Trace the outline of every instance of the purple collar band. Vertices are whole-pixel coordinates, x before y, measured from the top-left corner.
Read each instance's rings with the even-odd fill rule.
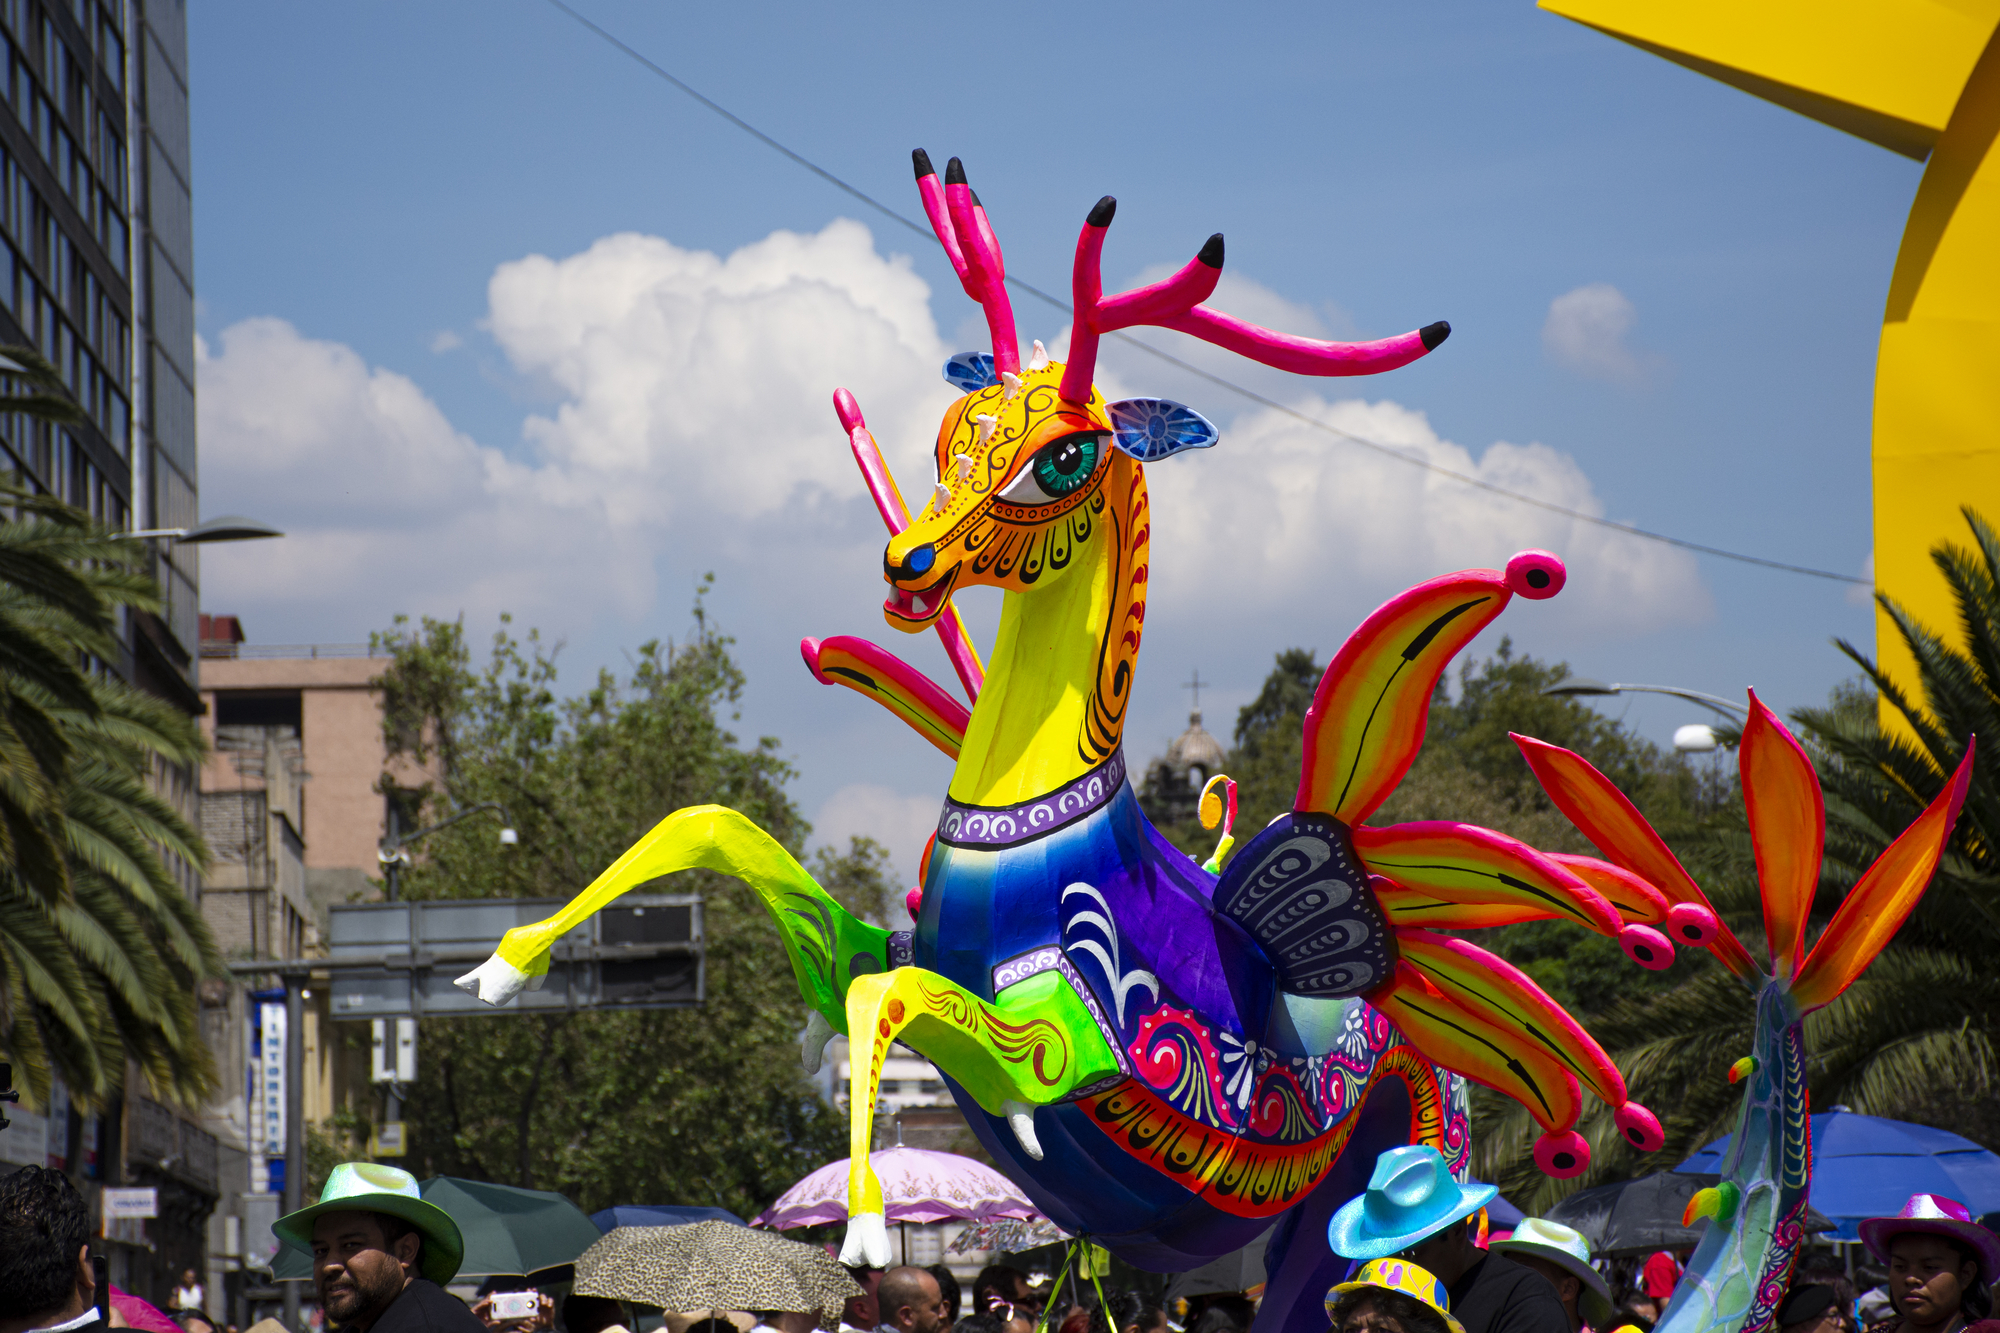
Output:
[[[965,805],[946,798],[937,828],[938,841],[956,847],[999,849],[1027,843],[1075,823],[1107,805],[1126,783],[1126,766],[1121,746],[1102,764],[1050,794],[1017,805],[996,808]]]

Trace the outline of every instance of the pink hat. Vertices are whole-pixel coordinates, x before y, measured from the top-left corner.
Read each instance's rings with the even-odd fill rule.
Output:
[[[1888,1247],[1896,1236],[1908,1233],[1934,1234],[1958,1239],[1974,1250],[1978,1257],[1981,1279],[1991,1283],[2000,1272],[2000,1236],[1973,1221],[1966,1205],[1940,1196],[1920,1193],[1910,1197],[1899,1216],[1868,1218],[1859,1224],[1859,1236],[1876,1258],[1888,1263]]]

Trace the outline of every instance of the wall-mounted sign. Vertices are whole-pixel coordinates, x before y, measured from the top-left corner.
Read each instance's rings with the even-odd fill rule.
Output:
[[[107,1221],[152,1219],[158,1217],[158,1192],[155,1187],[139,1188],[104,1188],[101,1198],[103,1216]]]

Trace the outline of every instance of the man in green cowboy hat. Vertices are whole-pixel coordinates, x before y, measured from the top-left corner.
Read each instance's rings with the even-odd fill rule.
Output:
[[[343,1163],[330,1174],[318,1203],[281,1218],[271,1228],[281,1240],[312,1253],[314,1280],[330,1333],[485,1333],[485,1326],[457,1299],[441,1288],[456,1275],[464,1251],[460,1227],[445,1211],[422,1199],[414,1176],[400,1168],[374,1163]]]

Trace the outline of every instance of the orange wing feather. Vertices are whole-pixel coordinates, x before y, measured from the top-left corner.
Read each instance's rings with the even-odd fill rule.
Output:
[[[1754,850],[1774,976],[1792,978],[1803,955],[1804,930],[1820,875],[1824,837],[1824,797],[1810,759],[1790,732],[1751,691],[1749,714],[1739,748],[1742,787]]]
[[[1966,795],[1972,770],[1975,742],[1969,738],[1965,754],[1950,782],[1918,819],[1873,863],[1847,895],[1798,972],[1791,992],[1802,1011],[1830,1003],[1861,974],[1907,919],[1933,876]]]

